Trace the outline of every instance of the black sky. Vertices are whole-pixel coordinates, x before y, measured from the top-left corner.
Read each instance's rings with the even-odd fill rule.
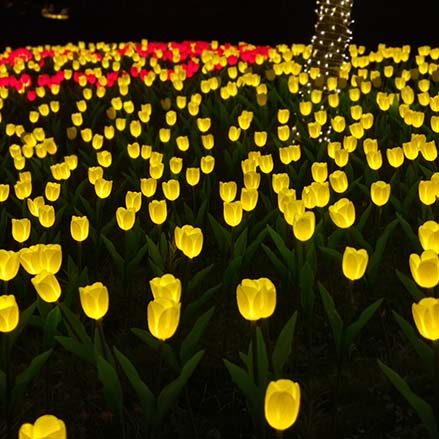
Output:
[[[55,2],[70,2],[71,18],[66,22],[55,21],[42,18],[40,13],[42,5],[49,0],[0,0],[0,48],[40,44],[63,44],[70,41],[138,41],[145,38],[151,41],[214,40],[233,43],[244,41],[255,44],[308,43],[311,38],[316,17],[314,0],[266,0],[262,2],[255,0],[226,0],[218,1],[204,0],[164,0],[160,1],[138,0],[51,0]],[[353,42],[365,45],[372,50],[380,43],[395,46],[406,44],[439,46],[439,0],[418,0],[407,5],[399,0],[354,0]]]

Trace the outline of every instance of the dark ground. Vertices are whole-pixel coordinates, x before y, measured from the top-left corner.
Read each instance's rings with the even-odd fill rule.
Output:
[[[88,41],[135,41],[145,38],[151,41],[212,40],[235,43],[243,40],[254,44],[307,43],[311,40],[316,15],[314,11],[315,0],[273,0],[263,3],[250,0],[224,0],[220,1],[182,0],[152,1],[142,0],[50,0],[55,4],[70,4],[70,19],[66,21],[49,20],[41,16],[41,9],[49,0],[0,0],[0,48],[40,44],[62,44],[67,42]],[[439,46],[439,33],[436,28],[439,17],[439,2],[435,0],[419,0],[415,3],[407,5],[397,0],[355,0],[354,5],[353,43],[365,45],[372,50],[380,43],[396,46],[407,44],[416,46],[426,44]]]

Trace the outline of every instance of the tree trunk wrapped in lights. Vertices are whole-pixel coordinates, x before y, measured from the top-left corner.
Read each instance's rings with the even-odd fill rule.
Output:
[[[316,12],[318,16],[314,34],[311,41],[313,51],[308,64],[308,68],[318,67],[323,77],[338,76],[339,69],[345,60],[346,50],[351,40],[352,32],[350,28],[353,22],[351,18],[351,13],[353,5],[353,0],[317,0],[317,7]]]

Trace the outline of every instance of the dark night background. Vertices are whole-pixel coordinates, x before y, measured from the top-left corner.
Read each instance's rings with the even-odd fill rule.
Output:
[[[10,46],[14,48],[25,45],[54,44],[82,41],[139,41],[144,38],[150,41],[217,40],[221,43],[243,41],[255,44],[308,43],[312,35],[316,17],[314,0],[272,0],[263,2],[251,0],[224,0],[220,1],[198,0],[106,0],[51,0],[61,6],[63,2],[70,5],[70,17],[68,21],[50,20],[41,16],[41,9],[49,0],[0,0],[0,49]],[[394,47],[406,44],[414,46],[424,45],[439,46],[439,0],[419,0],[407,3],[395,0],[355,0],[353,14],[355,22],[353,28],[353,43],[366,45],[367,49],[374,50],[380,42]]]

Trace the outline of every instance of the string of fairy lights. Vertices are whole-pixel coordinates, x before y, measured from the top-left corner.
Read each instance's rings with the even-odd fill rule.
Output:
[[[323,81],[322,86],[323,95],[326,95],[328,91],[327,79],[330,77],[338,77],[340,69],[344,63],[348,61],[348,47],[352,39],[352,32],[351,28],[354,21],[352,20],[351,15],[353,4],[353,0],[317,0],[315,12],[317,15],[314,34],[311,40],[312,52],[305,66],[305,71],[309,74],[312,68],[318,68],[320,79]],[[308,81],[308,86],[301,90],[300,96],[302,100],[309,100],[313,87],[312,81]],[[327,124],[324,131],[318,139],[319,142],[330,142],[331,124]],[[341,92],[337,84],[336,89],[331,91],[337,93]],[[322,101],[321,110],[323,110],[324,106]]]

